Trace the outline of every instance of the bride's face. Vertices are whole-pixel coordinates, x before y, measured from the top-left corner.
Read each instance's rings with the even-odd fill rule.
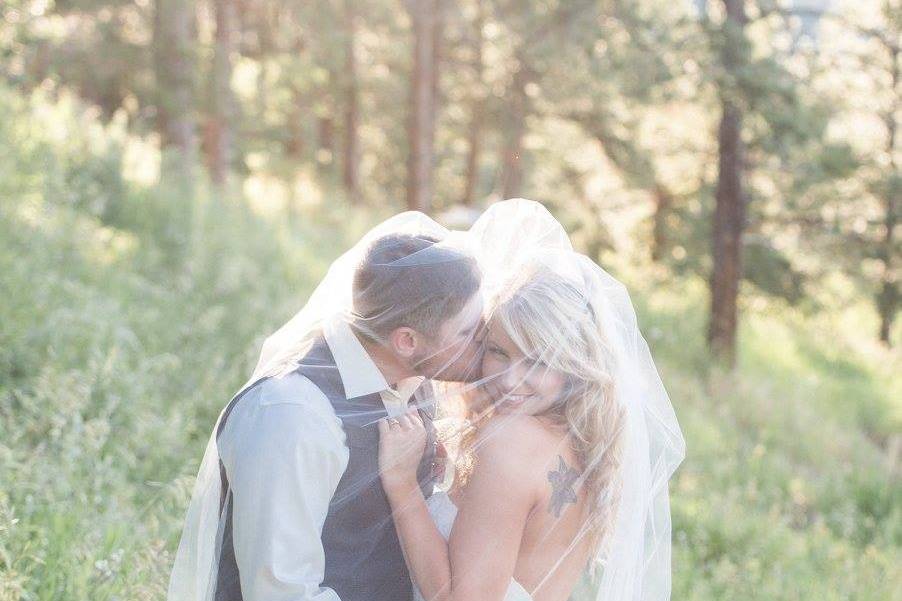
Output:
[[[557,402],[561,395],[565,385],[565,378],[563,374],[525,356],[499,323],[489,323],[485,344],[482,366],[482,375],[485,380],[484,388],[499,412],[535,415],[544,412]]]

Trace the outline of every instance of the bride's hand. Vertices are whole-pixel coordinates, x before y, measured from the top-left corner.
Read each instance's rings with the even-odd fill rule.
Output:
[[[422,458],[426,441],[426,431],[419,414],[414,410],[396,418],[380,419],[378,426],[380,434],[379,449],[379,466],[384,488],[389,495],[400,493],[407,494],[418,488],[417,477],[417,470]]]

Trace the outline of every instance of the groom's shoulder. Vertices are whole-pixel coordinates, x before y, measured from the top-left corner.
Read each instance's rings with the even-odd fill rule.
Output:
[[[285,374],[266,378],[256,383],[246,393],[246,398],[240,400],[229,422],[242,422],[253,428],[269,422],[281,423],[284,428],[304,424],[312,425],[319,424],[330,426],[329,430],[341,430],[340,421],[326,395],[308,378],[296,371]]]
[[[240,398],[229,415],[217,440],[220,456],[227,469],[237,470],[254,468],[271,461],[274,454],[290,457],[299,457],[298,450],[304,448],[307,457],[311,453],[320,453],[320,459],[331,457],[339,458],[346,454],[344,447],[345,435],[340,422],[326,397],[311,381],[299,374],[287,374],[283,376],[267,378],[256,383]]]
[[[256,403],[261,406],[284,404],[294,404],[307,405],[320,400],[328,403],[328,399],[322,390],[307,377],[296,371],[292,371],[284,374],[266,378],[255,385],[255,391]]]

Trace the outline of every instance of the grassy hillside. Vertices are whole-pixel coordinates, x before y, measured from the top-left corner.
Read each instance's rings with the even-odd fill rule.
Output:
[[[309,222],[290,226],[252,214],[241,204],[202,194],[194,201],[165,188],[140,186],[120,176],[125,136],[116,126],[98,127],[73,104],[19,98],[0,89],[0,123],[0,600],[161,600],[194,474],[216,414],[250,369],[263,336],[294,312],[332,259],[376,216],[312,210]],[[900,357],[871,345],[867,311],[857,307],[806,313],[758,298],[744,307],[740,369],[732,376],[709,372],[704,351],[704,283],[622,266],[618,270],[632,287],[646,333],[679,416],[689,450],[672,488],[674,527],[674,599],[902,599],[902,486],[893,448],[900,429]]]

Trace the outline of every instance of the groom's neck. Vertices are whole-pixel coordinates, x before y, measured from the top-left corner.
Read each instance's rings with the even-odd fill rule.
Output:
[[[362,344],[365,350],[371,359],[382,374],[388,384],[392,386],[402,380],[417,375],[406,366],[399,361],[388,351],[381,345],[370,341],[362,340]]]

